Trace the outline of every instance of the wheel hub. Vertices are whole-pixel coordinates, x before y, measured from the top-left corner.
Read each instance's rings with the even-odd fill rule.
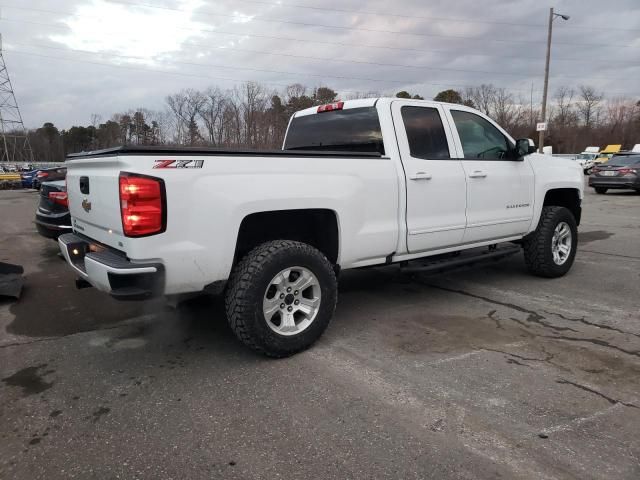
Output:
[[[568,259],[571,253],[572,245],[572,233],[569,225],[565,222],[560,222],[555,228],[551,243],[551,247],[553,260],[556,265],[563,265]]]
[[[309,327],[315,318],[319,310],[321,301],[321,293],[320,284],[316,276],[308,269],[304,267],[292,267],[281,271],[270,281],[263,298],[263,314],[269,328],[280,335],[288,336],[300,333]]]

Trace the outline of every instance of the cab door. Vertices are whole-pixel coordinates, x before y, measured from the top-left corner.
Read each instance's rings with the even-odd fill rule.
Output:
[[[467,223],[463,243],[473,243],[522,235],[527,232],[533,216],[534,178],[532,169],[527,158],[515,159],[512,154],[513,145],[509,137],[490,120],[465,107],[447,107],[447,115],[454,130],[454,138],[467,182]]]
[[[422,102],[394,101],[392,105],[392,115],[397,137],[401,160],[404,168],[406,187],[406,210],[407,244],[410,253],[432,250],[454,246],[462,243],[466,222],[466,186],[465,173],[460,160],[455,159],[455,148],[450,128],[444,117],[444,111],[441,105]]]

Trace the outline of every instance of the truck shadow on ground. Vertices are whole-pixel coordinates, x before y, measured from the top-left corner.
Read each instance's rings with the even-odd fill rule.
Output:
[[[163,302],[158,301],[134,302],[120,302],[94,289],[77,290],[74,283],[75,277],[66,264],[58,255],[59,251],[55,242],[50,242],[41,251],[37,271],[25,274],[25,280],[22,294],[19,300],[13,302],[9,309],[14,318],[7,328],[7,332],[12,334],[33,337],[62,336],[99,329],[116,324],[124,320],[148,314],[157,313],[163,310]]]

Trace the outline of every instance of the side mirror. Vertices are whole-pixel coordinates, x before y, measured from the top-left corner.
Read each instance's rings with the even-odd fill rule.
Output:
[[[516,140],[515,151],[515,158],[519,159],[536,151],[536,147],[534,141],[528,138],[524,138]]]

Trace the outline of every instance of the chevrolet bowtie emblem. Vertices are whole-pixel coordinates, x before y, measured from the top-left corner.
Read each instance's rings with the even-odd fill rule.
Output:
[[[89,201],[85,198],[84,200],[83,198],[82,205],[81,203],[83,209],[87,212],[89,212],[91,209],[91,202]]]

